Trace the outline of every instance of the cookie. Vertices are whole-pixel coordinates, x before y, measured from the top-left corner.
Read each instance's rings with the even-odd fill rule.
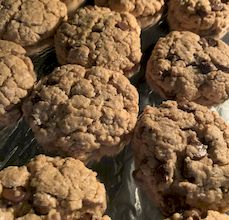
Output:
[[[26,51],[19,45],[8,41],[0,40],[0,126],[11,126],[15,124],[21,115],[21,111],[20,107],[23,100],[28,94],[32,88],[36,80],[36,76],[33,69],[33,65],[30,59],[25,55]]]
[[[104,185],[99,182],[96,178],[96,173],[85,167],[83,163],[78,160],[71,158],[67,158],[63,159],[58,157],[54,158],[48,157],[43,155],[39,155],[29,163],[23,167],[12,166],[0,171],[0,208],[1,218],[5,220],[54,220],[66,219],[77,220],[87,220],[92,219],[99,220],[103,220],[103,215],[106,209],[106,194]]]
[[[181,32],[173,31],[164,38],[160,38],[156,45],[148,62],[146,73],[146,79],[149,86],[157,92],[164,98],[169,99],[174,99],[180,102],[183,101],[192,101],[203,105],[212,106],[223,102],[228,99],[229,91],[229,46],[221,40],[215,40],[211,38],[202,38],[195,34],[190,32]]]
[[[66,4],[68,12],[68,16],[69,15],[75,14],[74,13],[76,10],[77,9],[83,4],[85,0],[61,0],[62,2]]]
[[[78,64],[88,68],[95,66],[101,66],[116,71],[123,71],[125,76],[129,77],[138,71],[138,68],[141,57],[140,40],[140,28],[134,16],[128,13],[122,13],[114,12],[107,8],[91,7],[78,9],[75,15],[70,18],[67,22],[65,22],[59,27],[55,36],[55,47],[59,64]]]
[[[113,156],[120,152],[129,141],[137,120],[138,110],[138,94],[134,86],[132,86],[127,78],[120,73],[106,69],[102,67],[94,67],[87,69],[78,65],[65,65],[55,70],[49,77],[45,77],[36,87],[33,93],[23,105],[24,114],[38,141],[47,151],[55,151],[60,155],[68,155],[76,158],[86,163],[90,161],[98,161],[104,156]]]
[[[172,216],[164,220],[194,220],[196,219],[201,220],[229,220],[229,216],[225,214],[210,210],[206,213],[203,215],[201,215],[198,211],[194,210],[189,210],[191,211],[186,211],[181,214],[180,213],[176,213]]]
[[[128,12],[132,14],[136,17],[138,22],[142,29],[156,24],[160,19],[163,13],[165,1],[163,0],[153,0],[149,1],[143,0],[135,1],[137,0],[95,0],[95,5],[103,7],[108,7],[112,10],[119,12]]]
[[[33,54],[33,53],[38,51],[38,47],[43,48],[51,43],[50,37],[52,37],[59,23],[66,18],[67,13],[67,9],[64,3],[59,0],[51,0],[53,1],[45,0],[0,0],[0,39],[12,41],[19,44],[25,48],[29,54]]]
[[[226,34],[229,29],[229,1],[225,0],[202,0],[196,1],[198,0],[170,0],[168,3],[168,15],[167,19],[171,30],[184,31],[190,31],[195,33],[201,36],[215,37],[217,38],[222,37]]]
[[[180,104],[174,101],[168,101],[163,103],[158,107],[146,107],[138,122],[134,133],[133,144],[136,168],[134,172],[134,177],[139,184],[147,193],[165,216],[170,216],[176,212],[180,213],[184,210],[195,209],[205,212],[208,210],[214,210],[223,212],[229,209],[229,167],[228,163],[229,159],[229,127],[219,115],[205,107],[191,102]]]

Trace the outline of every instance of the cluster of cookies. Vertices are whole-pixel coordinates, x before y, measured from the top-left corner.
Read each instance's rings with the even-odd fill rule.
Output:
[[[95,0],[95,6],[78,7],[85,2],[82,0],[1,0],[0,6],[0,125],[12,127],[22,114],[34,133],[36,139],[46,151],[54,153],[65,158],[57,157],[53,158],[42,155],[36,157],[27,165],[20,167],[8,167],[0,172],[0,220],[62,220],[109,220],[109,216],[104,216],[106,208],[106,194],[104,185],[97,180],[96,173],[85,167],[89,162],[100,161],[103,156],[115,156],[132,140],[136,166],[134,176],[139,185],[147,191],[164,215],[173,219],[228,219],[222,212],[228,211],[229,203],[229,169],[228,165],[229,157],[229,127],[218,115],[207,108],[221,103],[229,98],[229,46],[218,38],[227,32],[229,25],[229,2],[224,0],[170,0],[168,4],[168,19],[171,30],[176,30],[158,41],[147,64],[146,77],[148,85],[166,99],[176,100],[164,102],[159,108],[147,106],[138,119],[138,92],[128,79],[139,71],[141,56],[141,29],[154,25],[160,20],[165,9],[165,0],[140,1],[130,0]],[[32,63],[28,55],[32,55],[53,44],[60,66],[37,82]]]

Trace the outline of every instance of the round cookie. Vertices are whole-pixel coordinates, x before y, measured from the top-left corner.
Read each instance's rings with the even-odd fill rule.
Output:
[[[137,120],[138,110],[138,94],[134,86],[132,86],[127,78],[120,73],[116,72],[100,67],[94,67],[87,69],[78,65],[66,65],[56,69],[49,77],[47,77],[40,81],[32,94],[23,106],[24,114],[38,141],[42,145],[49,151],[54,151],[58,154],[68,155],[76,158],[86,163],[90,161],[98,161],[104,156],[113,156],[120,152],[129,141]]]
[[[75,15],[70,18],[67,22],[65,22],[59,27],[55,36],[55,46],[58,60],[60,64],[78,64],[88,68],[95,66],[101,66],[116,71],[123,71],[125,76],[129,77],[138,71],[139,63],[141,58],[140,39],[140,28],[134,16],[128,13],[120,13],[112,11],[107,8],[89,7],[78,9]]]
[[[192,101],[203,105],[212,106],[223,102],[228,99],[229,91],[229,46],[221,40],[215,40],[211,38],[202,38],[195,34],[190,32],[181,32],[173,31],[164,38],[160,38],[156,45],[148,62],[146,73],[146,79],[149,86],[157,92],[164,98],[169,99],[174,99],[178,101]]]
[[[83,4],[85,0],[61,0],[62,2],[66,4],[68,12],[68,16],[69,15],[75,14],[74,13],[76,10],[77,9]]]
[[[152,199],[165,216],[170,216],[174,213],[192,209],[198,209],[202,212],[209,210],[214,210],[223,212],[229,209],[229,152],[228,148],[229,144],[229,127],[219,115],[205,107],[191,102],[180,104],[174,101],[163,102],[159,107],[146,107],[138,122],[134,133],[133,144],[136,169],[133,174],[136,180]]]
[[[165,219],[166,220],[203,220],[229,220],[229,216],[226,214],[220,213],[216,211],[208,210],[206,214],[202,215],[196,210],[191,210],[187,211],[184,211],[181,215],[180,213],[176,213],[169,218]]]
[[[195,33],[201,36],[221,37],[226,34],[229,29],[229,1],[225,0],[170,0],[168,3],[168,15],[167,19],[171,30],[184,31],[190,31]]]
[[[39,46],[42,50],[48,44],[52,41],[48,39],[54,35],[55,30],[61,21],[65,19],[67,14],[67,10],[65,4],[58,0],[0,0],[0,39],[12,41],[19,44],[25,48],[29,54],[39,51]]]
[[[96,219],[101,220],[106,209],[106,194],[104,185],[99,182],[96,178],[96,173],[85,167],[83,163],[78,160],[71,158],[67,158],[63,159],[58,157],[54,158],[48,157],[43,155],[39,155],[26,165],[21,167],[13,166],[6,168],[0,172],[0,211],[2,219],[13,220],[15,219],[20,220],[59,220],[61,219],[82,220]]]
[[[36,76],[33,69],[33,65],[30,59],[25,55],[26,51],[19,45],[8,41],[0,40],[0,126],[11,126],[15,124],[21,115],[21,108],[20,110],[22,100],[26,97],[28,93],[32,88],[36,80]]]
[[[165,4],[164,0],[153,0],[149,1],[143,0],[135,1],[137,0],[95,0],[95,5],[101,6],[104,7],[108,7],[112,10],[114,10],[120,12],[128,12],[132,14],[136,17],[138,22],[142,29],[156,24],[160,19],[163,13],[164,5]]]

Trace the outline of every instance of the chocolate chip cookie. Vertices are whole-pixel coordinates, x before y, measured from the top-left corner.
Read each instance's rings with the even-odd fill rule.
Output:
[[[102,216],[106,209],[106,194],[104,185],[99,182],[96,178],[96,173],[85,167],[83,163],[78,160],[71,158],[67,158],[63,159],[58,157],[53,158],[42,155],[38,156],[25,166],[20,167],[12,166],[0,171],[0,213],[1,219],[8,220],[54,220],[52,219],[59,220],[63,219],[86,220],[93,219],[98,220],[107,219]]]
[[[137,0],[95,0],[95,4],[99,6],[105,7],[109,7],[112,10],[120,12],[128,12],[132,14],[136,17],[138,22],[142,29],[153,25],[157,23],[160,19],[163,13],[164,5],[165,4],[164,0],[153,0],[149,1],[143,0],[135,1]]]
[[[181,31],[190,31],[195,33],[201,36],[221,37],[226,34],[229,29],[229,0],[170,0],[168,4],[168,17],[167,19],[171,29]]]
[[[212,106],[223,102],[228,99],[229,91],[229,46],[221,40],[217,40],[210,38],[202,38],[194,33],[183,31],[185,32],[180,32],[174,31],[158,41],[147,64],[146,77],[148,85],[157,92],[164,98],[170,99],[174,99],[178,101],[192,101],[203,105]]]
[[[214,210],[223,212],[229,209],[229,142],[229,127],[219,115],[205,107],[191,102],[180,104],[174,101],[168,101],[162,103],[158,108],[149,106],[145,108],[143,113],[140,117],[135,130],[133,141],[136,169],[134,172],[134,177],[139,184],[155,202],[165,216],[170,216],[174,213],[192,209],[198,209],[202,212],[207,212],[207,210]]]
[[[38,47],[42,47],[51,42],[48,39],[54,35],[54,32],[58,25],[62,20],[66,18],[67,12],[66,5],[59,0],[0,0],[0,39],[12,41],[19,44],[25,48],[29,54],[32,54],[38,50]]]
[[[55,151],[59,154],[68,155],[79,159],[84,162],[99,160],[104,156],[113,156],[120,152],[129,141],[137,120],[138,110],[138,94],[134,86],[132,86],[127,78],[120,73],[106,69],[102,67],[94,67],[87,69],[78,65],[66,65],[56,69],[50,76],[40,81],[32,94],[23,106],[24,115],[32,129],[39,143],[45,147],[48,151]]]
[[[203,220],[229,220],[229,216],[225,214],[210,210],[206,213],[201,215],[197,210],[190,210],[188,211],[184,211],[181,215],[180,213],[176,213],[172,216],[171,217],[166,219],[167,220]]]
[[[36,80],[36,76],[33,69],[33,65],[30,59],[25,55],[26,51],[19,45],[8,41],[0,40],[0,126],[11,126],[15,124],[21,115],[21,109],[20,109],[22,101],[28,94],[28,93],[32,88]]]
[[[95,66],[101,66],[116,71],[123,71],[125,76],[129,77],[138,71],[139,63],[141,58],[140,39],[140,28],[134,16],[128,13],[120,13],[112,11],[107,8],[89,7],[78,9],[75,15],[65,22],[59,27],[55,36],[55,45],[58,61],[62,64],[78,64],[88,68]]]
[[[69,15],[75,14],[74,13],[76,10],[77,9],[83,4],[85,0],[61,0],[62,2],[66,4],[68,12],[68,16]]]

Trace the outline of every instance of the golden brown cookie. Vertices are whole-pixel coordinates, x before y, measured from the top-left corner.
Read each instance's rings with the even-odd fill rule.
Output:
[[[38,156],[25,166],[19,167],[14,166],[6,168],[0,172],[0,217],[4,220],[59,220],[63,219],[80,220],[87,220],[92,219],[99,220],[106,219],[103,216],[106,209],[106,194],[104,185],[99,182],[96,178],[97,174],[84,166],[83,163],[78,160],[71,158],[67,158],[63,159],[58,157],[53,158],[42,155]]]
[[[58,60],[60,64],[78,64],[88,68],[95,66],[101,66],[116,71],[123,71],[125,76],[129,77],[138,71],[139,63],[141,58],[140,39],[140,28],[134,16],[128,13],[120,13],[112,11],[107,8],[89,7],[78,9],[75,15],[70,18],[67,22],[65,22],[59,27],[55,36],[55,46]]]
[[[31,60],[25,55],[26,51],[19,45],[8,41],[0,40],[0,126],[11,126],[15,124],[21,115],[21,109],[20,109],[23,99],[27,96],[29,92],[33,87],[36,80],[36,77]]]
[[[77,158],[86,163],[94,160],[98,161],[104,156],[113,156],[120,152],[127,143],[129,143],[137,119],[138,111],[138,94],[134,86],[132,86],[127,78],[120,73],[106,69],[102,67],[94,67],[87,69],[78,65],[66,65],[56,69],[49,77],[46,77],[39,82],[32,94],[23,106],[24,114],[38,141],[46,149],[50,151],[56,151],[57,154],[62,154],[71,156]]]
[[[177,213],[173,214],[170,218],[166,218],[165,220],[229,220],[229,216],[226,214],[220,213],[216,211],[210,210],[209,210],[205,213],[201,214],[196,210],[187,210],[189,211],[185,211],[182,213]]]
[[[56,29],[60,22],[65,19],[67,14],[67,10],[65,4],[58,0],[0,0],[0,39],[12,41],[19,44],[25,48],[29,54],[39,51],[39,47],[43,48],[51,43],[51,41],[49,38],[53,36]]]
[[[170,0],[168,3],[168,17],[167,19],[170,26],[171,30],[184,31],[190,31],[203,36],[221,37],[225,35],[229,29],[229,0]]]
[[[138,22],[142,29],[156,24],[160,19],[163,13],[164,9],[164,4],[165,4],[164,0],[149,0],[151,1],[143,0],[95,0],[95,5],[103,7],[108,7],[112,10],[119,12],[128,12],[132,14],[136,17]]]
[[[183,32],[173,31],[165,37],[159,39],[147,64],[146,77],[148,85],[157,92],[164,98],[169,99],[173,99],[179,101],[193,101],[200,104],[210,106],[216,105],[221,103],[228,99],[229,95],[229,46],[221,40],[217,40],[210,38],[203,38],[191,32]]]
[[[228,148],[229,144],[229,127],[219,115],[205,107],[191,102],[187,103],[179,104],[173,101],[168,101],[162,103],[158,108],[149,106],[145,108],[137,123],[134,135],[133,141],[136,169],[134,172],[134,177],[139,184],[147,193],[165,216],[169,216],[176,212],[180,213],[184,210],[194,209],[198,209],[202,212],[206,212],[209,210],[215,210],[221,212],[229,210],[229,152]]]

